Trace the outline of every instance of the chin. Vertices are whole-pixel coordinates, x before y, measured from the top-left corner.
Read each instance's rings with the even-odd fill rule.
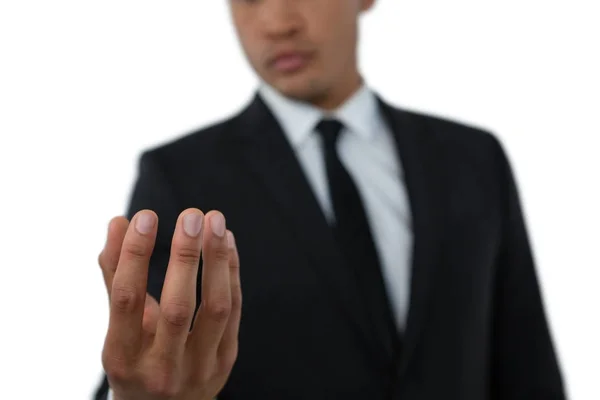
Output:
[[[307,102],[311,102],[315,99],[321,97],[326,91],[325,86],[321,80],[312,76],[306,72],[292,75],[285,76],[269,77],[269,79],[262,78],[269,84],[285,96],[301,101]]]

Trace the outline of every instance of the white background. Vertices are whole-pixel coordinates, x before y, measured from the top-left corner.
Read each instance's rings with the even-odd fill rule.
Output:
[[[102,247],[108,219],[124,212],[136,170],[139,151],[235,113],[251,97],[256,81],[239,50],[224,0],[169,1],[141,0],[66,1],[0,0],[0,243],[2,275],[0,293],[0,397],[9,399],[87,399],[101,379],[100,355],[108,319],[107,300],[96,258]],[[491,129],[501,138],[509,153],[519,182],[552,327],[572,399],[599,399],[600,321],[600,160],[599,15],[597,1],[505,0],[501,2],[456,0],[380,1],[378,7],[363,19],[361,54],[363,72],[371,86],[396,105],[445,116]]]

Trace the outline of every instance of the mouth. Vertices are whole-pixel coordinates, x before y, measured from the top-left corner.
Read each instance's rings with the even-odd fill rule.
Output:
[[[313,57],[313,54],[308,52],[292,51],[279,52],[273,57],[270,60],[268,64],[270,68],[274,69],[276,72],[284,74],[293,74],[305,68]]]

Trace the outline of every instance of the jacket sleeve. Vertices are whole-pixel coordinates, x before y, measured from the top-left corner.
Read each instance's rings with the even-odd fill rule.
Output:
[[[178,215],[182,211],[177,203],[175,194],[167,178],[166,172],[161,164],[157,154],[153,152],[145,152],[139,157],[137,176],[130,197],[126,217],[129,221],[139,211],[145,209],[153,210],[157,214],[159,219],[157,236],[155,246],[150,261],[147,286],[147,292],[159,301],[163,285],[169,258],[171,241]],[[94,395],[94,400],[108,400],[109,384],[105,374]]]
[[[556,400],[565,399],[565,390],[545,311],[529,239],[514,175],[505,151],[499,141],[495,138],[495,152],[500,179],[503,199],[503,226],[501,242],[497,260],[494,301],[491,378],[492,388],[492,398],[498,400]]]

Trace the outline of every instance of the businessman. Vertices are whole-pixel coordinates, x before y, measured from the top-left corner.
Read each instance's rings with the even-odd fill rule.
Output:
[[[231,15],[243,48],[261,83],[251,103],[230,119],[145,151],[140,157],[139,170],[127,215],[111,220],[106,245],[99,257],[110,300],[110,320],[102,357],[106,375],[96,394],[97,399],[133,400],[160,399],[195,400],[287,399],[402,400],[454,399],[459,400],[565,399],[561,373],[545,314],[516,182],[501,143],[489,132],[451,120],[393,107],[371,90],[357,67],[358,19],[376,0],[230,0]]]

